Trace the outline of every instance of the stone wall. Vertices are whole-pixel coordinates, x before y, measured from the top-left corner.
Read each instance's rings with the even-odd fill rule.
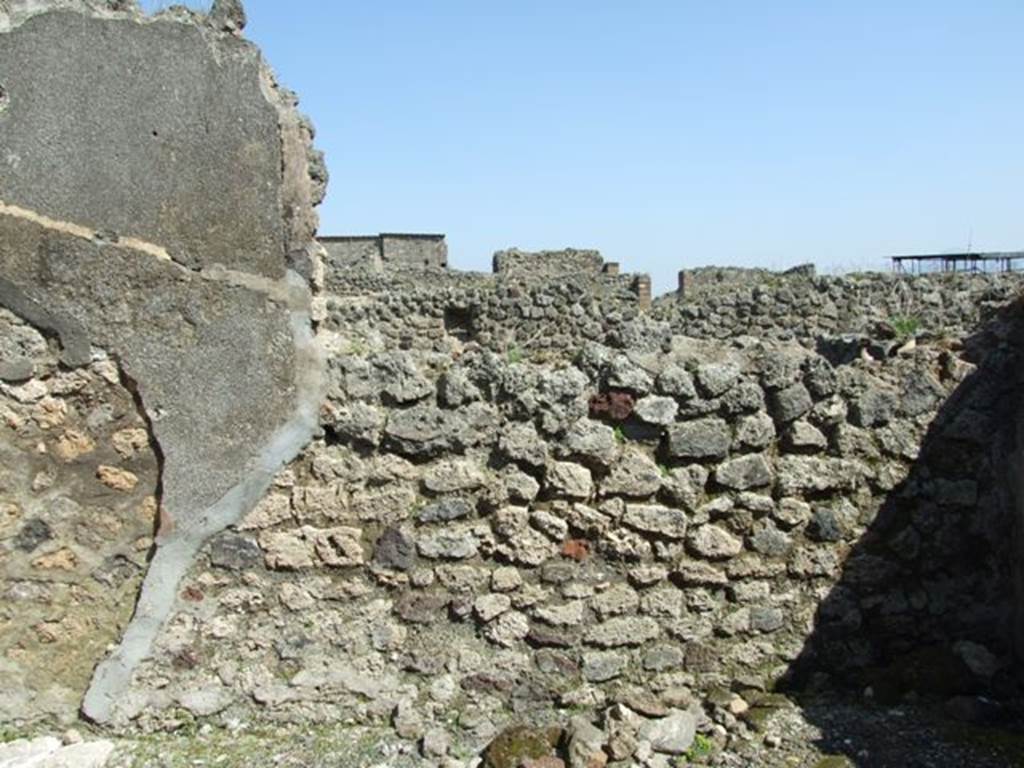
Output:
[[[1024,285],[1023,273],[956,273],[913,276],[882,273],[867,273],[843,276],[816,276],[807,270],[773,273],[760,270],[723,270],[727,278],[713,290],[715,270],[708,268],[697,283],[702,288],[662,297],[655,302],[654,318],[670,323],[674,331],[696,337],[725,339],[746,335],[815,344],[822,338],[842,336],[881,339],[951,336],[962,337],[994,315],[1003,306],[1017,296]]]
[[[324,327],[349,338],[358,350],[368,338],[405,347],[449,349],[453,341],[473,341],[515,355],[528,355],[568,349],[586,340],[609,339],[620,345],[658,346],[667,335],[639,330],[645,305],[646,276],[606,271],[600,253],[575,251],[531,253],[513,250],[495,254],[495,274],[388,265],[382,272],[349,267],[327,270]]]
[[[379,236],[334,236],[326,237],[320,236],[318,240],[324,249],[324,260],[325,274],[329,278],[338,273],[351,270],[362,270],[379,274],[383,269],[381,241]]]
[[[385,234],[381,234],[382,258],[385,264],[399,266],[447,268],[447,246],[443,235]]]
[[[0,722],[11,722],[40,717],[65,718],[77,710],[93,670],[128,623],[153,544],[160,465],[145,422],[115,363],[103,355],[77,370],[61,370],[56,352],[35,329],[0,308],[0,356],[6,364],[0,372],[0,520],[0,634]]]
[[[179,607],[119,714],[143,727],[163,727],[195,717],[392,724],[407,739],[441,732],[465,750],[477,750],[514,723],[562,725],[581,713],[602,724],[607,752],[628,764],[645,724],[666,716],[688,720],[715,739],[753,731],[778,686],[842,684],[911,690],[896,668],[908,652],[925,647],[958,675],[945,694],[996,690],[1012,652],[1011,552],[1006,534],[1013,510],[999,460],[1002,412],[1017,410],[1019,316],[1013,314],[975,336],[961,355],[944,344],[924,344],[880,360],[860,359],[838,366],[799,345],[746,341],[723,345],[674,336],[666,349],[645,354],[592,343],[548,361],[527,361],[452,338],[449,351],[396,350],[371,338],[329,361],[331,388],[322,415],[323,436],[283,473],[255,511],[206,547],[186,580]],[[737,717],[736,697],[751,707],[751,718]]]
[[[493,271],[498,274],[539,282],[549,282],[565,275],[585,275],[596,276],[603,271],[605,264],[599,251],[570,249],[559,251],[526,252],[516,249],[509,249],[495,253],[493,260]]]
[[[682,270],[678,274],[678,282],[677,297],[684,300],[691,300],[699,296],[719,295],[725,292],[739,288],[752,288],[781,279],[805,278],[813,279],[817,273],[813,263],[795,267],[780,273],[766,269],[739,267],[723,267],[711,266]]]
[[[500,252],[491,275],[366,259],[369,240],[323,262],[312,236],[325,178],[307,123],[239,32],[244,20],[237,3],[217,2],[208,17],[178,9],[150,18],[118,4],[0,5],[0,67],[8,100],[0,119],[20,162],[0,179],[0,667],[0,721],[71,721],[79,710],[99,725],[130,732],[211,724],[233,729],[268,722],[382,725],[419,744],[426,764],[464,765],[490,742],[486,765],[504,768],[503,749],[559,733],[571,765],[667,766],[702,736],[713,744],[763,739],[780,689],[851,686],[887,703],[910,697],[1014,697],[1021,494],[1011,461],[1020,454],[1022,320],[1019,276],[827,277],[738,273],[644,311],[644,276],[622,274],[593,251]],[[102,75],[120,69],[208,96],[181,105],[167,88],[147,100]],[[64,106],[87,92],[86,119]],[[553,727],[551,732],[505,730],[519,723]],[[54,150],[44,126],[70,138]]]
[[[447,246],[443,235],[421,234],[382,234],[370,236],[323,236],[318,239],[325,251],[325,270],[329,283],[333,285],[339,274],[352,270],[382,273],[385,269],[408,268],[430,268],[443,269],[447,267]]]

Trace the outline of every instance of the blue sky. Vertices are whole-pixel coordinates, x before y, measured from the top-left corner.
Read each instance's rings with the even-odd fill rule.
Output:
[[[381,0],[374,2],[248,0],[248,36],[261,45],[283,83],[300,94],[303,109],[313,118],[332,176],[320,230],[325,234],[422,231],[447,233],[453,266],[488,270],[492,251],[513,245],[525,248],[595,247],[628,270],[651,272],[658,292],[674,288],[677,269],[707,264],[784,267],[812,260],[823,270],[885,268],[884,254],[935,250],[1024,248],[1021,185],[1024,173],[1024,6],[1021,0],[740,2],[531,0],[503,3],[456,0]]]

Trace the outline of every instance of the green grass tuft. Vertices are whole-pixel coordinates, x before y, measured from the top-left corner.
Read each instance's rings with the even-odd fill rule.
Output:
[[[915,337],[921,326],[920,318],[913,316],[907,315],[905,316],[899,316],[891,318],[889,322],[900,338],[910,338]]]

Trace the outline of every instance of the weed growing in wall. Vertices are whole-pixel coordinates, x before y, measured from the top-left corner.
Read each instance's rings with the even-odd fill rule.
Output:
[[[674,764],[677,768],[681,768],[698,763],[705,763],[712,754],[714,750],[714,744],[709,737],[703,734],[696,734],[692,745],[685,753],[677,758]]]
[[[910,338],[915,336],[920,329],[921,323],[918,317],[910,315],[892,317],[889,322],[900,338]]]

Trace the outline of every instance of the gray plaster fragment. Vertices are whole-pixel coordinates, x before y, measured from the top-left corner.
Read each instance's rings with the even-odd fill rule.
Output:
[[[283,463],[291,460],[318,429],[322,361],[312,331],[312,295],[306,279],[288,269],[296,254],[315,252],[307,153],[291,99],[279,92],[254,45],[201,26],[201,17],[142,20],[133,11],[80,4],[72,11],[38,3],[3,27],[0,66],[10,103],[3,114],[5,154],[17,158],[0,177],[0,302],[61,342],[63,362],[70,367],[90,362],[92,346],[105,350],[136,400],[161,461],[160,522],[155,551],[132,618],[115,651],[97,667],[81,709],[88,718],[105,723],[115,720],[134,669],[147,654],[177,598],[179,582],[205,541],[252,510]],[[238,3],[218,3],[217,14],[239,27]],[[131,78],[111,77],[111,72],[132,72]]]

